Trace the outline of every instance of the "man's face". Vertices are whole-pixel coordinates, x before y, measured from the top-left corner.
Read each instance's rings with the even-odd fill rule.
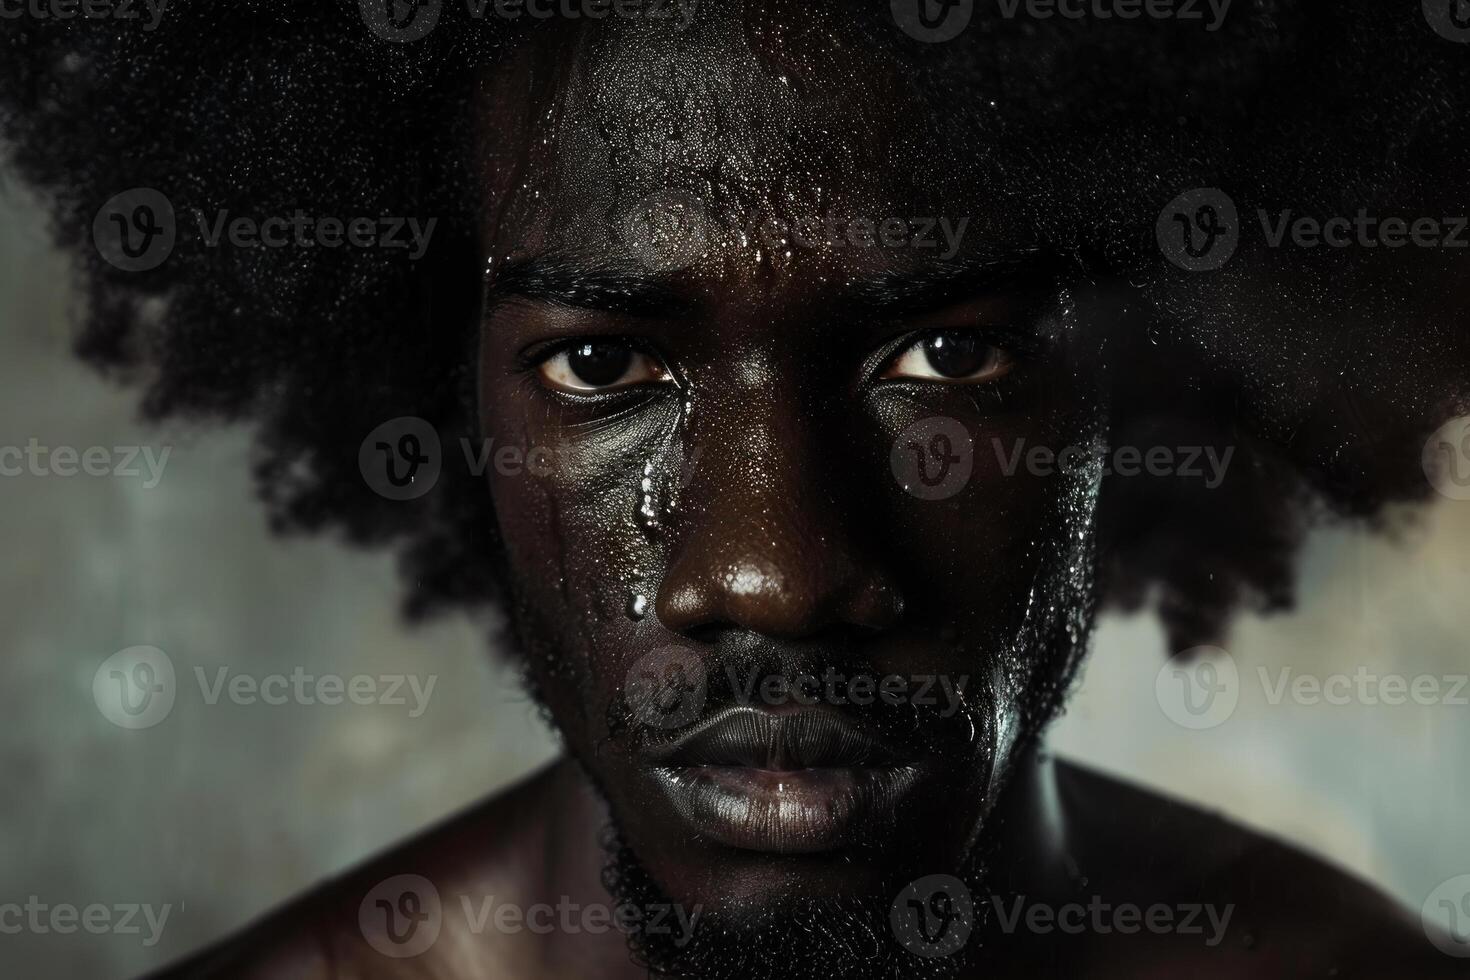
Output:
[[[955,871],[985,838],[1007,761],[1051,713],[1087,633],[1096,473],[1085,465],[1032,467],[1033,449],[1092,448],[1103,424],[1086,359],[1078,356],[1079,304],[1002,196],[989,196],[972,161],[985,152],[868,56],[849,50],[839,68],[788,38],[754,40],[735,23],[709,23],[680,35],[623,27],[581,48],[556,105],[544,114],[502,102],[537,75],[524,63],[490,86],[485,117],[516,139],[487,165],[489,294],[480,355],[482,426],[495,447],[517,446],[534,465],[488,468],[514,589],[513,615],[536,684],[571,749],[606,796],[622,836],[661,891],[727,925],[753,921],[792,899],[843,900],[885,895],[921,874]]]

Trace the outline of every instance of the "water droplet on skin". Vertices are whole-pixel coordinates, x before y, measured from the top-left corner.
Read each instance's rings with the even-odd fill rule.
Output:
[[[630,598],[627,607],[627,614],[630,619],[634,621],[640,621],[647,615],[648,601],[646,596],[640,593],[635,593]]]

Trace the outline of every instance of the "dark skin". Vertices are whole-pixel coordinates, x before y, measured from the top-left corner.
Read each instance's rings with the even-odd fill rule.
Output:
[[[1073,894],[1084,904],[1094,895],[1146,905],[1187,890],[1201,899],[1238,906],[1223,941],[1211,949],[1200,936],[1061,936],[1055,933],[998,953],[977,976],[1168,977],[1182,970],[1201,977],[1457,977],[1456,963],[1427,944],[1414,918],[1366,884],[1292,848],[1157,795],[1062,762],[1050,768],[1066,807],[1068,840],[1090,874],[1087,888]],[[428,952],[411,960],[390,960],[363,941],[357,910],[363,896],[382,880],[401,873],[420,874],[434,881],[447,906],[459,895],[530,905],[568,900],[586,905],[609,902],[598,877],[605,857],[594,841],[606,813],[576,766],[564,760],[444,825],[305,896],[228,942],[159,976],[168,977],[276,978],[285,976],[337,980],[477,976],[642,978],[648,973],[629,962],[624,939],[616,930],[595,934],[470,931],[463,916],[446,914],[439,938]],[[1139,861],[1139,827],[1148,827],[1147,858]]]
[[[1086,443],[1106,429],[1106,370],[1096,340],[1112,305],[1046,258],[1007,202],[986,196],[968,162],[986,148],[975,142],[925,143],[946,126],[943,107],[916,103],[883,64],[859,64],[829,81],[842,100],[796,95],[778,68],[801,54],[771,39],[735,43],[718,24],[682,40],[628,33],[577,51],[584,60],[550,118],[513,96],[545,83],[536,57],[523,56],[482,86],[485,156],[487,301],[479,350],[480,423],[497,446],[556,447],[545,473],[489,476],[513,590],[512,615],[532,681],[567,742],[568,759],[275,916],[217,955],[218,977],[640,977],[619,933],[472,932],[462,916],[448,913],[434,947],[414,959],[387,959],[365,942],[357,924],[361,898],[387,876],[425,875],[454,910],[459,895],[494,895],[499,902],[607,904],[598,834],[611,819],[667,896],[736,928],[786,899],[891,895],[906,882],[986,854],[985,888],[1049,903],[1207,903],[1235,909],[1219,943],[1176,933],[1042,935],[980,927],[966,950],[965,976],[1448,976],[1453,963],[1427,943],[1414,921],[1364,885],[1289,849],[1170,801],[1045,758],[1034,745],[1088,626],[1092,488],[1086,480],[1004,473],[993,453],[977,450],[967,485],[945,500],[922,500],[894,479],[890,451],[912,425],[939,415],[982,437],[1056,446]],[[896,757],[855,778],[881,781],[853,819],[818,820],[823,789],[801,766],[680,765],[681,773],[732,780],[741,803],[734,817],[690,816],[683,791],[658,772],[670,736],[630,706],[629,681],[643,657],[672,647],[711,675],[741,664],[762,675],[835,664],[873,674],[967,678],[966,703],[947,719],[921,714],[918,733],[890,739]],[[694,197],[727,227],[729,214],[793,223],[836,207],[871,218],[941,216],[968,229],[955,250],[823,242],[788,249],[777,235],[720,231],[653,251],[635,230],[641,201],[670,191]],[[769,786],[772,770],[797,788],[795,805]],[[887,739],[890,716],[874,711],[862,722]],[[1038,613],[1031,594],[1039,582],[1057,613]],[[697,74],[701,84],[667,82],[668,72]],[[680,59],[702,42],[696,73]],[[661,84],[677,98],[645,100]]]

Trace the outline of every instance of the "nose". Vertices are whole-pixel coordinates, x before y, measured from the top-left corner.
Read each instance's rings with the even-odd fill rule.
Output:
[[[721,440],[708,430],[700,443],[706,447],[684,495],[684,515],[654,607],[664,627],[694,637],[727,628],[783,639],[801,639],[831,628],[886,629],[900,617],[904,603],[892,578],[855,535],[854,509],[838,493],[845,469],[815,451],[817,441],[792,427],[767,420],[722,429],[739,435]]]

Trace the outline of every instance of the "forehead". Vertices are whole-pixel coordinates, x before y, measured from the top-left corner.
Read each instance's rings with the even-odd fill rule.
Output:
[[[999,195],[985,195],[986,145],[957,109],[967,93],[921,92],[899,58],[851,28],[821,23],[821,16],[754,19],[747,14],[701,16],[684,28],[645,22],[609,22],[522,52],[483,86],[480,120],[488,128],[485,175],[487,252],[493,263],[548,254],[660,272],[675,268],[723,275],[772,263],[817,272],[899,272],[971,258],[998,259],[1031,244],[1023,224]]]
[[[826,219],[833,208],[875,224],[887,219],[969,219],[962,246],[1004,254],[1045,242],[1053,252],[1072,255],[1131,256],[1165,204],[1185,188],[1223,179],[1236,154],[1260,149],[1248,107],[1280,101],[1279,73],[1294,56],[1299,20],[1248,10],[1214,33],[1161,23],[1009,19],[977,8],[971,29],[947,44],[917,44],[896,28],[887,4],[841,5],[781,0],[679,5],[688,17],[565,20],[515,46],[510,58],[483,77],[475,118],[482,149],[485,253],[492,261],[541,252],[637,261],[626,229],[658,194],[714,214],[720,237],[711,262],[769,258],[783,227]],[[822,275],[865,264],[879,269],[926,264],[933,257],[920,249],[795,250],[795,260]]]

